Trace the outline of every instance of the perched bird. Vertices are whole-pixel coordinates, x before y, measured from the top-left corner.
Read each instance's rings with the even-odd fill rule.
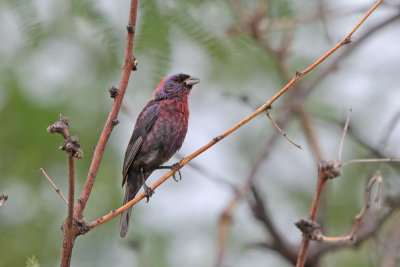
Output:
[[[125,155],[122,174],[122,186],[126,185],[126,190],[123,204],[125,204],[134,198],[142,185],[148,202],[150,196],[154,193],[152,189],[146,185],[145,181],[151,174],[154,170],[164,168],[175,169],[175,164],[171,166],[160,166],[165,162],[171,158],[176,151],[180,149],[184,140],[188,126],[189,111],[187,98],[193,85],[197,84],[200,80],[186,74],[176,73],[165,77],[154,91],[152,98],[143,109],[138,117],[130,140]],[[128,229],[131,208],[121,213],[120,226],[120,236],[124,238]]]

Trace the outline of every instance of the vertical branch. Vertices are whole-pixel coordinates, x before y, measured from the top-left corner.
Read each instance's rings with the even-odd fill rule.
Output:
[[[68,209],[68,218],[67,216],[68,224],[68,225],[69,230],[72,226],[73,217],[74,201],[74,181],[75,169],[73,155],[68,155],[69,176],[69,190]]]
[[[316,213],[319,201],[321,196],[322,190],[326,181],[325,173],[324,169],[320,165],[319,169],[317,186],[316,189],[314,198],[308,219],[312,221],[313,221],[316,215]],[[303,267],[306,259],[307,251],[309,244],[309,240],[307,237],[303,237],[302,242],[298,256],[296,267]]]
[[[114,102],[103,130],[96,147],[94,153],[86,182],[83,190],[78,200],[77,206],[74,213],[74,217],[78,219],[82,219],[82,215],[92,189],[107,142],[115,124],[113,122],[117,118],[128,83],[132,70],[136,70],[137,61],[133,56],[133,45],[136,26],[137,11],[138,5],[138,0],[132,0],[131,3],[129,21],[127,28],[127,36],[124,62],[123,66],[123,70],[120,83],[116,91],[112,97],[114,97]]]

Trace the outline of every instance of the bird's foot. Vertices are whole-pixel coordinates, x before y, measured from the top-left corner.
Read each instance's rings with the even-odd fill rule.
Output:
[[[174,171],[173,175],[172,175],[174,180],[177,182],[180,180],[182,180],[182,178],[180,170],[180,166],[179,162],[174,163],[173,165],[169,166],[159,166],[158,169],[169,169],[173,171]],[[179,180],[175,177],[176,173],[177,171],[179,175]]]
[[[146,195],[146,201],[147,199],[146,203],[148,203],[150,198],[155,192],[152,188],[147,186],[145,182],[143,185],[143,188]]]

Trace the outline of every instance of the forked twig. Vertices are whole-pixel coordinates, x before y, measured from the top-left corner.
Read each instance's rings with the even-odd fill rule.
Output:
[[[376,196],[374,200],[375,203],[378,203],[380,195],[381,185],[383,180],[381,175],[378,171],[369,181],[365,191],[365,203],[363,207],[359,213],[355,216],[353,226],[349,234],[344,236],[330,237],[323,235],[321,228],[317,223],[311,220],[301,220],[295,224],[303,233],[303,234],[307,239],[315,241],[320,241],[329,243],[350,242],[356,242],[356,236],[360,227],[363,218],[370,206],[372,186],[377,183],[377,189]]]
[[[45,169],[41,168],[39,170],[51,185],[56,192],[66,204],[68,204],[68,200],[65,197],[61,192],[60,190],[51,179],[44,170]]]

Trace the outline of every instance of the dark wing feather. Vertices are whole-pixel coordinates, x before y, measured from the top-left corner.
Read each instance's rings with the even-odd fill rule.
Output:
[[[123,173],[122,187],[126,180],[127,174],[130,167],[135,158],[139,151],[141,146],[143,143],[147,135],[157,118],[157,108],[158,106],[156,101],[150,101],[142,111],[139,116],[136,123],[134,130],[128,145],[125,155],[123,170],[122,175]]]

